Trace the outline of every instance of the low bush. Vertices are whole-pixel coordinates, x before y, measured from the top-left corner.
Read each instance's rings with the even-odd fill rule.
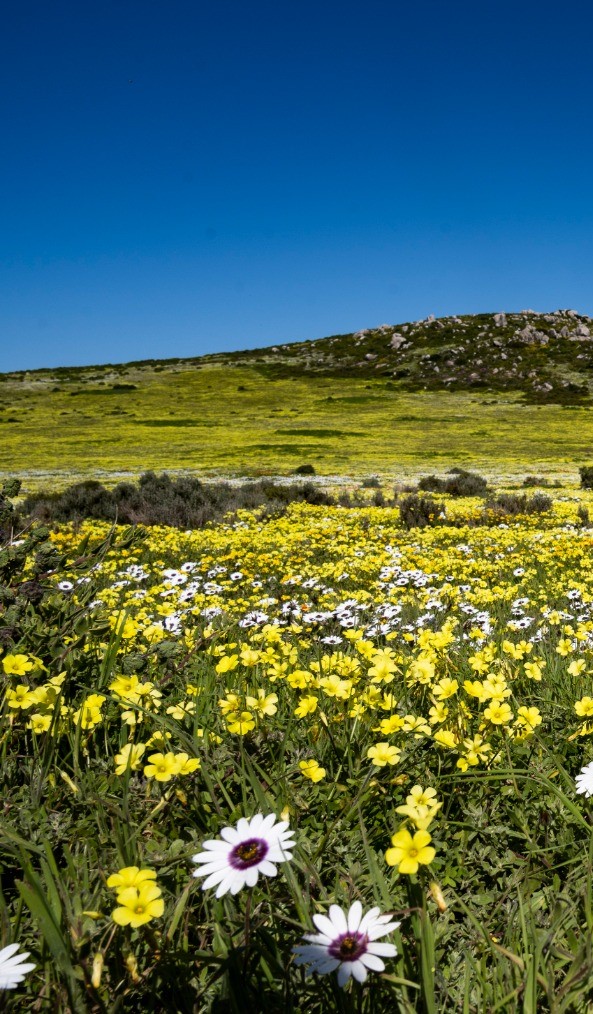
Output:
[[[484,496],[487,491],[487,480],[478,474],[459,468],[454,468],[443,478],[433,475],[422,478],[418,483],[418,490],[424,492],[431,492],[444,493],[458,497]]]
[[[581,487],[585,489],[593,489],[593,466],[581,466],[579,470],[581,482]]]
[[[506,493],[502,493],[484,504],[485,511],[512,516],[533,514],[546,512],[552,509],[553,503],[552,499],[545,494],[537,493],[530,497],[525,494],[519,495]]]
[[[220,520],[226,514],[242,509],[264,508],[267,514],[282,512],[291,502],[304,502],[314,505],[335,505],[335,499],[310,483],[288,486],[283,486],[266,479],[237,486],[222,482],[205,484],[195,477],[184,477],[173,479],[166,473],[158,475],[150,471],[142,475],[138,483],[122,482],[110,491],[94,479],[75,484],[59,494],[38,493],[28,497],[22,509],[32,518],[46,522],[79,522],[86,518],[118,522],[122,524],[164,525],[188,529],[200,528],[209,522]]]
[[[400,513],[400,519],[404,527],[410,529],[416,527],[421,528],[436,524],[441,516],[444,517],[443,505],[429,497],[423,497],[416,494],[411,494],[399,502]]]
[[[531,475],[527,475],[524,480],[522,484],[524,488],[543,487],[548,487],[550,484],[546,477]]]

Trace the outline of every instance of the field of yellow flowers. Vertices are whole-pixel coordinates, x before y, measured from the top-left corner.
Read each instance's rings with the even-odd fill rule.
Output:
[[[0,552],[1,797],[0,990],[18,1011],[406,1012],[587,1011],[593,991],[593,839],[589,796],[593,794],[593,530],[582,522],[575,493],[542,515],[476,524],[476,502],[458,501],[440,526],[405,530],[396,509],[293,506],[276,519],[246,512],[198,532],[159,528],[122,530],[97,522],[17,533]]]

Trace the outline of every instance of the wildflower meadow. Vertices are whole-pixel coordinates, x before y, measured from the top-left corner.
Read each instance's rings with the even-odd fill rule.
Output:
[[[593,568],[593,538],[579,492],[555,494],[550,509],[537,514],[483,515],[474,499],[459,499],[423,527],[405,527],[398,507],[291,504],[279,515],[244,509],[196,531],[98,522],[10,527],[18,483],[6,483],[0,502],[5,538],[0,554],[1,803],[0,1004],[14,1011],[345,1012],[586,1012],[593,1009]]]

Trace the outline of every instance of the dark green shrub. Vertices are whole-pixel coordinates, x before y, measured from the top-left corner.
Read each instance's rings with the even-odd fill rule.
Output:
[[[485,510],[498,514],[512,516],[547,512],[553,507],[553,500],[545,494],[537,493],[530,497],[525,494],[520,495],[507,493],[502,493],[485,503]]]
[[[440,515],[444,515],[443,505],[429,497],[423,497],[416,494],[411,494],[400,501],[400,519],[405,528],[409,529],[415,527],[423,527],[434,525],[438,522]]]
[[[148,472],[140,477],[138,483],[122,482],[110,491],[94,479],[73,485],[60,494],[39,493],[27,498],[23,508],[30,517],[41,521],[79,522],[86,518],[114,521],[124,524],[165,525],[186,529],[203,527],[207,523],[220,520],[227,514],[242,509],[264,508],[266,514],[283,512],[291,502],[304,502],[316,505],[334,506],[335,498],[310,483],[294,485],[281,485],[265,479],[235,487],[223,482],[203,484],[197,477],[189,476],[173,479],[167,474]]]
[[[581,481],[581,487],[585,489],[593,489],[593,466],[581,466],[579,470]]]
[[[381,484],[379,479],[375,476],[371,476],[364,479],[361,484],[362,488],[379,489]]]
[[[459,468],[455,468],[450,470],[444,478],[433,475],[425,477],[418,482],[418,491],[445,493],[454,496],[461,497],[484,496],[487,491],[487,480],[478,474]]]
[[[577,513],[580,523],[582,527],[589,527],[590,523],[590,518],[588,508],[581,504],[578,508]]]
[[[531,475],[527,475],[522,484],[524,488],[543,487],[549,487],[549,482],[546,477]]]
[[[299,466],[294,470],[294,474],[299,475],[315,475],[316,473],[314,466],[308,464],[304,464]]]

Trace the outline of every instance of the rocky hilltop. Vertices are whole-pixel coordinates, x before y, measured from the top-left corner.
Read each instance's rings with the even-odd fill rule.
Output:
[[[346,335],[338,335],[314,341],[290,344],[228,356],[229,361],[254,364],[269,373],[280,375],[303,371],[334,375],[361,375],[389,377],[397,387],[410,391],[479,388],[493,391],[516,391],[529,401],[572,403],[588,402],[593,394],[593,319],[569,309],[543,313],[527,310],[519,312],[455,316],[436,319],[432,316],[422,320],[395,325],[387,324]]]

